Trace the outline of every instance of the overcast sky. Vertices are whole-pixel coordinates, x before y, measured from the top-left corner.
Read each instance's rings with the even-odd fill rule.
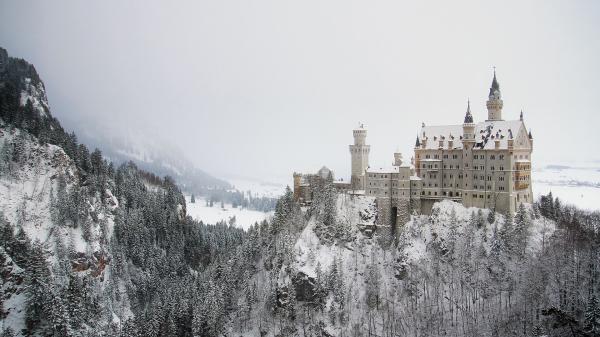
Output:
[[[196,165],[218,176],[289,177],[292,171],[316,171],[322,164],[333,168],[339,178],[349,176],[351,131],[360,121],[368,125],[372,166],[389,165],[397,148],[409,159],[421,121],[430,124],[461,123],[469,97],[476,122],[486,118],[485,102],[492,77],[492,66],[496,66],[504,102],[504,119],[516,119],[523,108],[527,127],[532,129],[535,142],[534,161],[600,160],[600,120],[599,99],[600,87],[600,2],[596,1],[430,1],[229,1],[21,1],[0,2],[0,43],[11,55],[24,58],[34,64],[45,82],[52,111],[70,130],[104,132],[103,124],[119,133],[129,127],[136,134],[165,140],[181,148]]]

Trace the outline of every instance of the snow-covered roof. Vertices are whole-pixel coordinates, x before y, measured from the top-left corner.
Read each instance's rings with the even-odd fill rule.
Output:
[[[495,149],[495,140],[500,139],[499,147],[505,150],[508,146],[508,140],[512,135],[512,139],[516,138],[519,131],[524,126],[522,120],[513,120],[507,121],[504,120],[500,121],[490,121],[480,122],[475,125],[475,140],[476,144],[475,149]],[[423,137],[427,138],[425,149],[439,149],[439,140],[443,140],[443,149],[448,149],[448,141],[451,140],[453,141],[452,149],[462,149],[462,141],[461,137],[463,133],[463,126],[460,124],[456,125],[426,126],[422,127],[420,135],[422,145]]]
[[[411,176],[410,175],[410,180],[416,180],[414,181],[418,180],[422,180],[423,179],[415,175]]]

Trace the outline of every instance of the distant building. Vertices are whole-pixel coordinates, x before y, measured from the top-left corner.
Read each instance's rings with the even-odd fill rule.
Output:
[[[335,181],[333,171],[324,166],[314,174],[310,174],[294,173],[293,176],[294,180],[293,193],[294,200],[298,201],[304,204],[308,204],[312,203],[316,187],[323,185],[327,179],[331,179],[336,190],[340,193],[344,193],[350,190],[351,184],[342,180]]]

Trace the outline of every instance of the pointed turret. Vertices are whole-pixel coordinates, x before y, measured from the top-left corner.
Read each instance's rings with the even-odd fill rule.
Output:
[[[420,146],[420,142],[418,134],[416,138],[415,148],[419,148]]]
[[[471,113],[470,106],[470,102],[468,99],[468,104],[466,114],[464,119],[464,123],[473,123],[473,117]]]
[[[521,110],[520,115],[520,121],[523,121],[523,110]]]
[[[472,114],[471,113],[470,106],[470,102],[468,99],[467,105],[467,109],[464,120],[463,127],[463,133],[462,138],[463,142],[473,142],[475,138],[475,126]]]
[[[488,111],[488,121],[502,120],[502,112],[503,102],[501,97],[500,86],[497,80],[496,73],[494,67],[494,74],[487,101],[486,104]]]
[[[490,89],[489,96],[490,98],[494,95],[498,94],[497,98],[500,98],[499,93],[500,95],[500,86],[497,80],[495,68],[494,66],[494,71],[493,80]]]

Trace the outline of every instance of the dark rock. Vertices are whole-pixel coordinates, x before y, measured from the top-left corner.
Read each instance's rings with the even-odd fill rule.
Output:
[[[309,302],[315,302],[317,298],[316,289],[316,280],[302,272],[298,272],[292,279],[293,284],[296,292],[296,298],[298,301]]]

